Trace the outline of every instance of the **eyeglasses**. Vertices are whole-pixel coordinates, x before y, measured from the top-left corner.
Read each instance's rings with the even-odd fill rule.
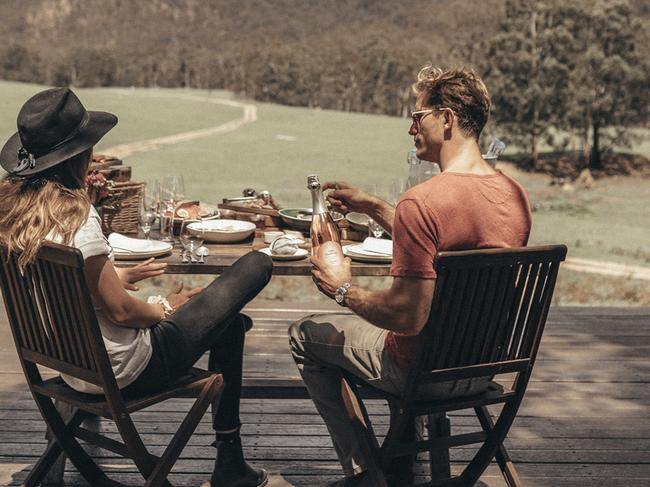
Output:
[[[444,111],[446,107],[437,107],[435,108],[419,110],[411,112],[412,122],[416,127],[419,132],[422,118],[428,114],[432,113],[436,111]]]

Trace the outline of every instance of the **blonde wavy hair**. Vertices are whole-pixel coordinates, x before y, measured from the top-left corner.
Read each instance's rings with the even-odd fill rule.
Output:
[[[10,252],[20,253],[18,262],[21,269],[34,260],[44,240],[50,235],[59,235],[66,246],[72,244],[74,236],[87,219],[90,205],[85,186],[85,178],[92,153],[91,148],[43,172],[24,177],[7,174],[0,182],[0,244]]]
[[[420,70],[416,82],[412,87],[417,96],[423,94],[426,107],[444,107],[452,109],[458,118],[460,128],[466,135],[471,136],[478,140],[481,132],[488,120],[491,102],[487,87],[480,77],[471,68],[459,67],[445,70],[436,67],[426,66]]]

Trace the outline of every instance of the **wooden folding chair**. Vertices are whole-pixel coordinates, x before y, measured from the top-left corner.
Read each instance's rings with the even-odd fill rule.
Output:
[[[23,484],[27,487],[37,486],[61,453],[65,453],[85,479],[93,486],[116,486],[125,485],[108,478],[78,443],[77,438],[133,460],[145,480],[145,486],[171,486],[166,477],[210,404],[216,404],[223,387],[222,376],[194,368],[173,384],[151,396],[123,397],[117,385],[104,344],[84,276],[82,255],[77,249],[49,243],[40,248],[36,261],[21,272],[17,263],[18,256],[0,248],[0,278],[6,309],[18,353],[28,385],[44,419],[54,438]],[[160,457],[151,454],[146,448],[131,418],[132,413],[173,397],[195,397],[196,400],[169,444]],[[83,394],[71,389],[59,377],[43,381],[37,364],[102,387],[104,395]],[[102,416],[115,422],[123,443],[81,427],[82,420],[91,416]],[[52,398],[71,405],[77,410],[65,421],[54,406]]]
[[[473,486],[495,456],[509,487],[519,487],[523,485],[503,443],[516,415],[527,387],[540,343],[560,264],[566,256],[566,246],[558,245],[537,247],[449,252],[440,252],[436,258],[437,281],[429,320],[420,335],[422,346],[415,366],[410,373],[403,393],[398,396],[382,394],[396,405],[387,435],[380,447],[376,439],[367,413],[355,384],[367,386],[344,374],[342,388],[349,415],[354,423],[374,486],[386,487],[385,473],[394,459],[429,451],[432,480],[419,486]],[[491,379],[487,391],[479,394],[451,399],[427,399],[420,390],[430,384],[467,379],[490,378],[504,374],[515,374],[511,386],[505,387]],[[445,412],[473,408],[481,427],[480,431],[451,435]],[[449,466],[449,448],[480,443],[475,455],[459,476],[452,477]],[[414,417],[427,416],[429,420],[429,432],[435,431],[437,436],[418,441],[411,435]],[[503,404],[495,423],[486,406]],[[440,479],[441,459],[444,478]]]

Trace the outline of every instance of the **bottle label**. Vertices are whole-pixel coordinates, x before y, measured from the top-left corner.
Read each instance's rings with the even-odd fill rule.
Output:
[[[319,258],[323,260],[329,265],[340,265],[343,261],[343,257],[342,250],[339,244],[333,241],[329,241],[321,244],[318,248],[317,252]]]

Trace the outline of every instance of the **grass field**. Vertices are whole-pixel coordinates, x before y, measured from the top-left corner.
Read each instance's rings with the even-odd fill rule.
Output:
[[[152,179],[173,171],[184,175],[187,195],[214,204],[226,196],[236,196],[245,187],[270,190],[281,206],[305,206],[310,202],[305,183],[307,174],[318,173],[325,179],[341,179],[364,186],[375,183],[385,186],[407,174],[405,156],[412,143],[406,120],[391,117],[348,113],[256,103],[258,120],[230,133],[206,137],[126,157],[124,163],[133,166],[134,179]],[[557,187],[549,187],[547,176],[520,172],[511,167],[503,166],[504,170],[513,174],[527,188],[532,203],[540,209],[535,212],[531,243],[564,242],[570,247],[570,256],[650,266],[650,180],[630,177],[619,177],[598,181],[593,189],[567,192]],[[217,91],[146,89],[85,89],[76,91],[88,109],[113,111],[121,118],[118,126],[97,146],[97,153],[115,145],[214,126],[241,117],[242,109],[210,103],[211,100],[232,98],[229,93]],[[634,304],[643,302],[650,293],[650,283],[566,272],[560,285],[570,294],[568,302],[582,304]],[[21,104],[41,86],[0,81],[0,138],[3,142],[15,129],[15,116]],[[647,140],[632,150],[650,156],[650,145]],[[188,94],[200,100],[182,98]]]

